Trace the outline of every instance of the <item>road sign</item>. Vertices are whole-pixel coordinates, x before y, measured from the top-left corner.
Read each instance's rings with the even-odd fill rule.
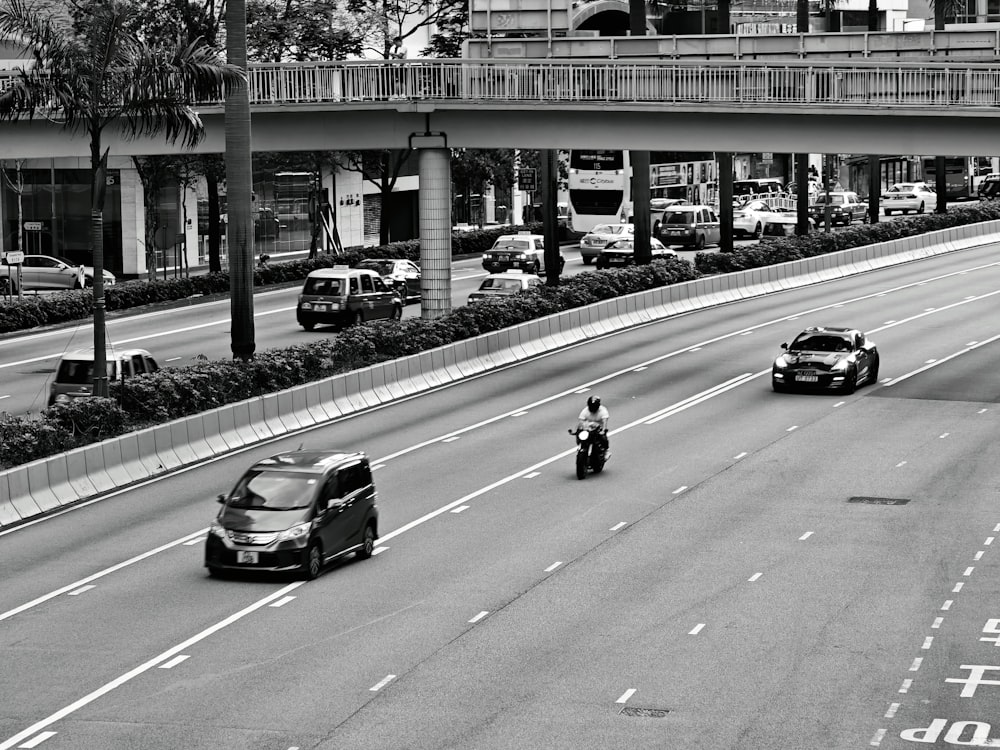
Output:
[[[24,231],[40,231],[44,228],[42,222],[30,221],[26,221],[23,225]]]
[[[521,191],[535,191],[537,188],[537,176],[536,169],[532,168],[520,168],[518,172],[518,186]]]
[[[4,259],[7,264],[12,265],[23,264],[24,260],[24,253],[20,251],[14,251],[5,253]]]

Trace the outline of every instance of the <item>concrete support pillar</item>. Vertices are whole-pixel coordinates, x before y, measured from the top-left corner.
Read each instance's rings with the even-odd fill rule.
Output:
[[[442,317],[451,312],[451,257],[452,253],[451,230],[452,226],[451,203],[450,150],[446,148],[421,148],[419,152],[419,224],[421,275],[421,314],[423,319],[430,320]]]

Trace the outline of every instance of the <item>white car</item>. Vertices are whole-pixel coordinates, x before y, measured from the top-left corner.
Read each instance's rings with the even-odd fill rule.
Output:
[[[598,224],[580,240],[580,252],[584,264],[589,265],[598,257],[603,249],[611,242],[620,238],[634,235],[634,224],[622,223],[618,224]]]
[[[634,236],[613,241],[601,252],[596,261],[596,268],[601,269],[634,265]],[[675,251],[667,247],[655,237],[650,237],[651,259],[657,259],[676,255]]]
[[[885,215],[888,216],[897,211],[904,214],[912,211],[918,214],[922,214],[927,210],[937,206],[937,194],[926,182],[914,182],[912,183],[897,183],[881,195],[881,202]]]
[[[33,254],[25,254],[21,268],[21,284],[23,289],[30,290],[80,289],[93,286],[94,270],[92,266],[82,265],[64,257]],[[16,266],[0,265],[0,278],[9,277],[11,281],[12,292],[18,291],[17,284]],[[104,285],[114,285],[117,279],[109,270],[103,270]]]
[[[759,239],[765,234],[794,234],[797,223],[797,217],[796,212],[783,210],[776,207],[764,200],[756,199],[748,202],[733,211],[733,233],[737,236],[749,236]]]
[[[519,270],[510,270],[503,272],[490,274],[481,282],[480,287],[469,295],[467,303],[471,304],[486,299],[509,296],[543,285],[544,281],[538,275],[525,273]]]

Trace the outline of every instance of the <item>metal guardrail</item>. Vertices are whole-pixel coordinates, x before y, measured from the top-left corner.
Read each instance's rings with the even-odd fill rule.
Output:
[[[316,104],[351,107],[359,103],[404,101],[468,103],[519,103],[565,105],[620,103],[656,106],[675,104],[733,106],[756,104],[880,109],[904,107],[920,111],[948,111],[1000,109],[1000,64],[892,63],[885,61],[846,61],[773,63],[717,61],[665,62],[661,60],[603,61],[561,59],[531,60],[458,60],[432,59],[415,61],[379,61],[255,64],[248,70],[252,105]]]
[[[582,61],[564,60],[434,60],[254,65],[250,71],[251,101],[255,104],[379,102],[397,100],[456,102],[502,102],[544,104],[629,103],[638,104],[706,104],[729,105],[766,104],[841,107],[908,107],[926,110],[999,108],[1000,104],[1000,63],[950,65],[939,63],[910,64],[864,61],[763,63],[745,62]]]

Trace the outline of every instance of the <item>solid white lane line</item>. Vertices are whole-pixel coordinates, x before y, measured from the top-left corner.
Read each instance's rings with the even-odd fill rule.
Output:
[[[544,572],[551,572],[560,566],[562,563],[561,561],[557,561],[548,567],[544,569]]]
[[[183,543],[184,546],[193,546],[198,544],[203,541],[204,541],[204,537],[199,536],[184,542]]]
[[[464,505],[462,505],[451,510],[450,512],[456,514],[460,513],[468,509],[469,509],[470,506]]]
[[[378,546],[373,548],[372,555],[374,556],[383,553],[391,548],[384,546]]]
[[[189,655],[178,655],[172,659],[162,664],[160,664],[158,668],[163,669],[170,669],[179,664],[185,661],[189,658]]]
[[[397,676],[393,674],[389,674],[375,685],[368,689],[374,693],[380,690]]]
[[[619,704],[623,704],[627,702],[636,691],[634,688],[630,688],[623,693],[615,702]]]
[[[490,613],[487,611],[481,611],[467,622],[471,624],[476,623],[485,617]]]
[[[745,373],[699,393],[687,398],[637,421],[650,425],[681,412],[691,407],[746,383],[764,374],[771,373],[770,369],[754,373]]]
[[[459,440],[461,438],[458,436],[450,436],[452,437],[445,438],[440,442],[448,443]]]
[[[239,611],[144,663],[16,734],[0,744],[0,750],[8,750],[39,731],[62,719],[149,670],[157,666],[228,626],[304,584],[304,580],[289,584]]]
[[[57,734],[55,731],[47,731],[41,733],[34,738],[18,746],[20,748],[30,749],[36,747],[46,740]]]
[[[6,399],[11,397],[9,394],[8,395],[4,395],[0,396],[0,400]]]
[[[969,346],[943,358],[931,364],[927,364],[910,372],[890,380],[885,386],[890,387],[932,368],[946,363],[985,345],[1000,339],[1000,334],[990,338],[973,346]]]
[[[202,529],[194,533],[141,554],[46,594],[8,611],[0,613],[0,622],[51,599],[75,589],[161,552],[182,544],[193,537],[203,537],[208,529]]]
[[[67,593],[67,596],[76,596],[81,594],[89,590],[96,588],[96,586],[92,584],[89,584]]]
[[[289,595],[281,599],[271,603],[269,606],[273,608],[278,608],[284,606],[292,601],[297,597]]]
[[[524,476],[524,478],[529,479],[534,478],[540,475],[540,472],[535,471],[537,472],[532,472]]]

